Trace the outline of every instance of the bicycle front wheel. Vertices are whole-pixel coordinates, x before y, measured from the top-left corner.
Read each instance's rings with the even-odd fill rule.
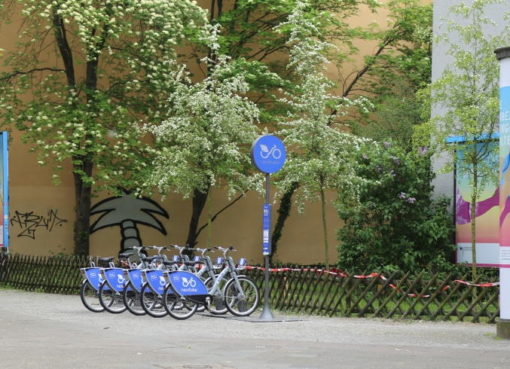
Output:
[[[87,281],[83,281],[80,291],[80,297],[83,304],[87,309],[91,311],[96,313],[103,312],[104,310],[103,306],[100,304],[98,291]]]
[[[140,299],[141,305],[144,311],[149,315],[156,318],[163,317],[168,314],[164,306],[164,302],[161,296],[153,291],[147,283],[143,285],[140,295]]]
[[[106,311],[115,314],[123,313],[126,309],[126,305],[124,303],[122,293],[118,292],[113,289],[109,287],[105,280],[103,281],[100,287],[99,292],[99,299],[100,303]]]
[[[184,320],[189,318],[194,315],[198,308],[198,304],[192,301],[188,300],[174,292],[170,285],[165,289],[164,298],[164,305],[167,312],[170,316],[176,319],[180,320]]]
[[[245,276],[238,276],[237,281],[233,278],[228,281],[225,287],[224,294],[226,306],[228,310],[234,315],[239,316],[248,316],[256,310],[259,302],[259,292],[255,283],[249,278]]]
[[[145,315],[146,313],[141,304],[141,298],[140,293],[133,288],[131,282],[128,282],[123,292],[123,298],[124,304],[129,312],[133,314],[138,316]]]

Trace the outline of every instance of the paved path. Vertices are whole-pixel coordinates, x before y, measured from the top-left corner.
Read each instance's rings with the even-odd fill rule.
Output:
[[[510,369],[510,341],[495,339],[495,325],[460,323],[399,322],[379,320],[332,318],[301,316],[284,318],[297,320],[284,322],[256,323],[243,320],[196,315],[187,321],[177,321],[170,318],[135,317],[127,312],[119,315],[104,313],[94,314],[84,309],[78,296],[63,296],[0,289],[0,369],[231,369],[336,368],[413,369]]]

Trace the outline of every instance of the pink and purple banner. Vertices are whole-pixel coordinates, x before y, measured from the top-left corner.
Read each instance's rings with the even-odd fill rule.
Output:
[[[477,256],[476,261],[478,266],[493,267],[499,267],[499,220],[500,216],[499,207],[500,196],[498,183],[490,183],[490,181],[485,181],[482,191],[479,195],[475,211],[476,223],[476,246]],[[470,182],[470,176],[460,167],[456,170],[455,203],[456,227],[457,263],[472,263],[472,231],[471,206],[472,186]],[[494,162],[494,171],[497,171],[498,159],[497,154],[498,142],[495,140],[489,143],[491,155],[486,159],[490,162]],[[457,149],[457,163],[462,162],[464,151],[473,148],[462,144],[462,142],[458,142]],[[482,144],[477,144],[477,149],[483,149]],[[510,205],[507,210],[510,211]]]

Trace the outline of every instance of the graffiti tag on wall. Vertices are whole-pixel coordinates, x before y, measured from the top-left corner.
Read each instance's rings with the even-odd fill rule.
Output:
[[[17,233],[17,237],[27,237],[35,240],[37,230],[44,230],[51,233],[55,228],[60,227],[69,220],[58,217],[58,209],[50,209],[46,215],[41,215],[34,212],[35,211],[25,212],[15,211],[10,220],[12,226],[18,226],[21,230]]]

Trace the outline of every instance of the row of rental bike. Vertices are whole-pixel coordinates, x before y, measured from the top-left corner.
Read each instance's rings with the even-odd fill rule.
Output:
[[[156,246],[135,247],[127,253],[119,255],[119,266],[114,265],[113,258],[100,258],[96,263],[91,261],[89,267],[80,269],[84,278],[80,293],[81,301],[88,310],[99,313],[105,311],[116,314],[128,311],[135,315],[149,315],[153,317],[162,317],[169,315],[176,319],[187,319],[198,311],[208,311],[212,314],[219,315],[230,313],[237,316],[248,316],[256,310],[260,298],[257,286],[252,279],[242,273],[246,266],[246,258],[241,258],[236,264],[230,253],[236,250],[232,247],[196,248],[192,249],[176,245]],[[213,263],[211,255],[214,252],[219,252],[221,256],[216,257]],[[193,258],[188,257],[189,252],[196,254]],[[172,250],[178,251],[173,255],[169,255]]]

